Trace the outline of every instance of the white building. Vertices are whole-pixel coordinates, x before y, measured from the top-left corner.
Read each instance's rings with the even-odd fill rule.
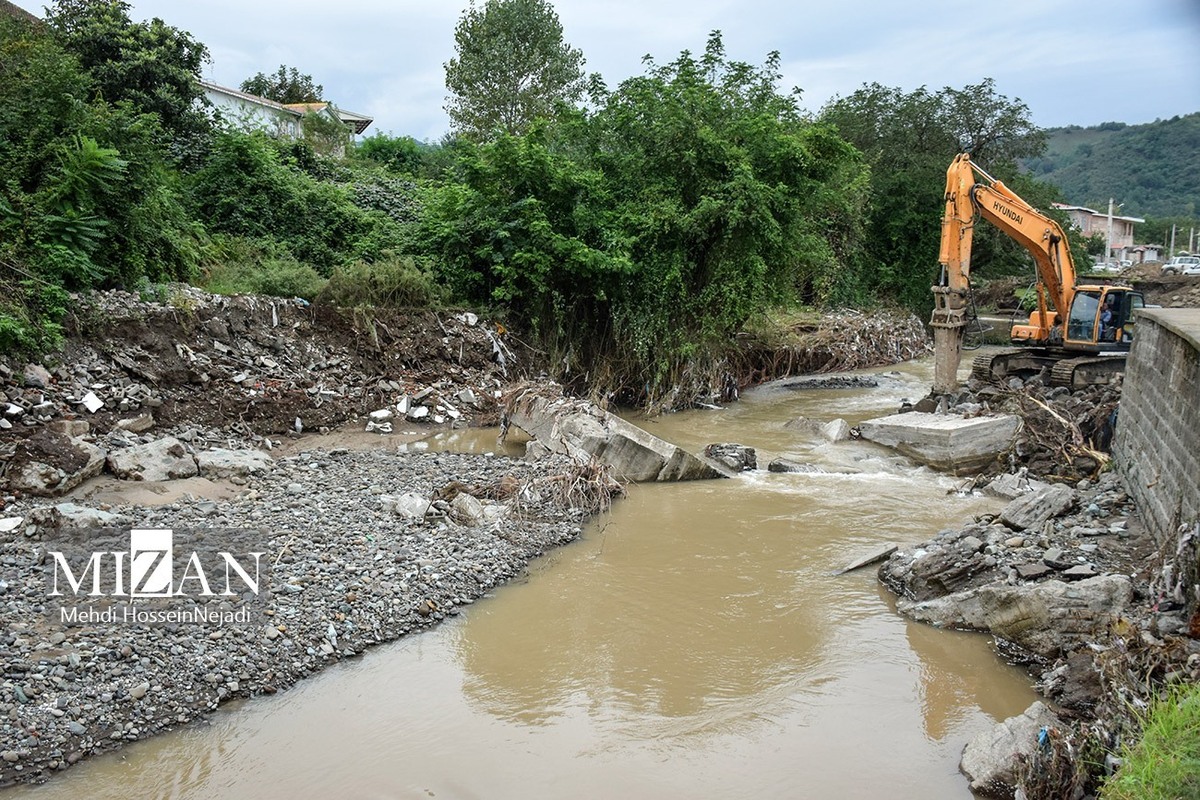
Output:
[[[374,121],[370,117],[339,109],[327,102],[292,104],[281,104],[271,100],[200,79],[200,84],[220,119],[229,124],[244,130],[262,130],[273,136],[283,138],[295,138],[303,134],[303,120],[310,114],[317,114],[339,122],[347,127],[351,137],[362,133]]]

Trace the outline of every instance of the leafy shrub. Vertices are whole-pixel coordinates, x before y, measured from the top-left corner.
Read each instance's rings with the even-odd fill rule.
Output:
[[[449,297],[447,291],[436,282],[431,274],[419,268],[412,257],[392,257],[372,264],[362,261],[336,268],[318,299],[322,302],[345,307],[367,306],[384,307],[436,307],[445,303]]]
[[[256,240],[249,237],[213,236],[207,252],[208,264],[202,275],[201,285],[208,290],[220,294],[261,294],[283,297],[299,297],[311,300],[317,297],[325,286],[326,280],[310,265],[297,261],[285,248],[270,240]]]

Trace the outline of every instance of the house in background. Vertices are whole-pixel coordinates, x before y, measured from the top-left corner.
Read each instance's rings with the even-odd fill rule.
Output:
[[[1054,203],[1053,207],[1068,214],[1073,226],[1086,237],[1097,235],[1108,237],[1110,215],[1085,207]],[[1144,219],[1135,217],[1112,215],[1111,220],[1112,229],[1111,248],[1107,260],[1133,260],[1134,250],[1133,228],[1135,224],[1144,223]]]
[[[42,24],[42,20],[33,14],[25,10],[6,0],[0,0],[0,16],[12,17],[37,24]]]
[[[220,118],[229,124],[244,130],[262,130],[277,138],[297,138],[303,135],[305,120],[314,115],[344,126],[350,138],[362,133],[373,121],[370,117],[339,109],[329,102],[293,104],[281,104],[271,100],[200,79],[200,84],[208,101],[212,104]]]

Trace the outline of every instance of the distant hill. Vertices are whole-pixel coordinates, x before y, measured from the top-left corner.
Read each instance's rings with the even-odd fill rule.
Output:
[[[1060,187],[1067,203],[1105,210],[1110,196],[1123,205],[1120,214],[1147,217],[1200,216],[1200,112],[1140,125],[1109,122],[1093,127],[1072,126],[1048,129],[1048,143],[1045,155],[1024,161],[1024,165],[1034,176]]]

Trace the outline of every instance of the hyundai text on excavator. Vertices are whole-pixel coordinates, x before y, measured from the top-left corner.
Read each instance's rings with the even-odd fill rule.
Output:
[[[1010,333],[1011,342],[1022,347],[976,358],[971,374],[989,381],[1011,375],[1044,372],[1053,385],[1078,386],[1110,380],[1112,375],[1124,369],[1124,353],[1128,353],[1133,333],[1133,311],[1144,306],[1143,296],[1126,285],[1079,284],[1065,233],[1057,222],[1032,207],[1004,184],[984,171],[964,153],[956,156],[948,170],[939,260],[942,266],[939,283],[932,287],[935,302],[931,322],[934,335],[935,367],[933,395],[955,392],[970,298],[970,266],[973,234],[977,217],[985,218],[1032,253],[1036,266],[1036,306],[1025,323],[1013,322]]]

